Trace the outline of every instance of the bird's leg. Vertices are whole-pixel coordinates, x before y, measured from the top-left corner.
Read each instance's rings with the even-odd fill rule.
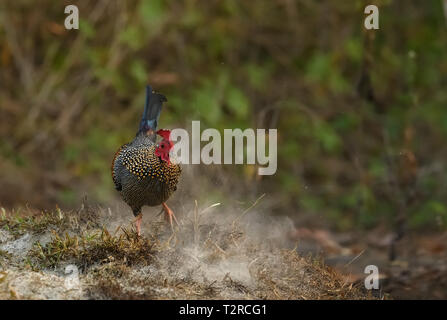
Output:
[[[172,210],[163,202],[162,205],[165,212],[165,216],[168,221],[170,222],[171,228],[173,228],[173,219],[174,219],[178,226],[179,224]]]
[[[141,234],[141,227],[142,217],[142,213],[140,213],[137,215],[137,219],[135,221],[136,228],[137,234],[139,237]]]

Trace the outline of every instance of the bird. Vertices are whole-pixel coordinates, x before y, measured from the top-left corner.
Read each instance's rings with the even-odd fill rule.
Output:
[[[172,210],[167,206],[166,202],[177,189],[177,185],[182,171],[180,165],[170,156],[170,152],[173,147],[173,143],[170,139],[170,130],[163,129],[157,130],[163,103],[168,101],[165,96],[154,91],[151,86],[147,85],[144,111],[135,137],[132,141],[121,146],[114,155],[111,167],[113,183],[124,201],[131,209],[136,218],[135,222],[137,235],[141,236],[142,206],[162,206],[162,211],[173,229],[173,220],[178,224],[177,220]],[[157,142],[157,136],[161,136],[161,141]]]

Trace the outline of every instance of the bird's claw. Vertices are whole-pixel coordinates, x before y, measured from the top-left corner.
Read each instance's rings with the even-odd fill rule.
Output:
[[[173,230],[173,219],[177,225],[178,227],[179,225],[179,224],[176,218],[176,217],[171,209],[164,203],[163,204],[163,210],[165,213],[165,217],[167,221],[169,221],[171,227]]]

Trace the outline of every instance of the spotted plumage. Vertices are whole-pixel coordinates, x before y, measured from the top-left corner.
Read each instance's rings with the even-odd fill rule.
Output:
[[[114,157],[112,163],[112,178],[116,188],[120,193],[123,199],[132,209],[135,216],[141,217],[141,208],[146,205],[151,206],[163,205],[163,206],[170,220],[172,213],[165,203],[177,188],[177,184],[181,173],[181,168],[169,154],[170,148],[165,148],[166,145],[171,146],[171,142],[166,140],[166,135],[161,141],[157,142],[157,138],[156,129],[161,110],[162,102],[167,100],[163,95],[154,93],[150,87],[148,87],[146,105],[142,120],[140,124],[140,128],[135,138],[132,142],[125,144],[119,148]],[[160,130],[165,134],[169,130]],[[139,226],[137,223],[137,229],[139,233]]]
[[[167,200],[176,189],[181,170],[180,167],[173,159],[169,165],[154,154],[157,146],[148,136],[143,136],[136,139],[133,143],[127,144],[120,148],[114,162],[112,173],[117,191],[121,191],[124,201],[129,204],[134,211],[135,215],[139,214],[140,209],[143,205],[154,206],[159,205]]]

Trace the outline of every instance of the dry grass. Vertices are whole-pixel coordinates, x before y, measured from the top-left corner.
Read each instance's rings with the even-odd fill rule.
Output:
[[[17,238],[27,233],[40,234],[54,231],[60,234],[68,230],[79,232],[83,229],[88,229],[98,227],[98,208],[94,208],[86,204],[86,200],[85,198],[79,210],[71,212],[63,212],[57,207],[55,211],[34,213],[30,210],[27,212],[12,212],[8,214],[4,208],[0,208],[1,212],[0,219],[0,227],[13,235]]]
[[[118,236],[112,236],[105,228],[100,232],[95,232],[91,234],[84,233],[71,236],[67,233],[61,237],[55,232],[50,242],[43,246],[38,242],[28,255],[38,263],[39,269],[56,267],[62,262],[70,262],[84,269],[86,269],[92,265],[106,261],[119,261],[128,265],[133,265],[139,263],[147,264],[151,260],[153,244],[148,240],[141,238],[137,238],[135,234],[123,229],[123,233]]]
[[[208,212],[214,205],[201,211],[196,204],[190,215],[182,219],[180,228],[173,233],[170,228],[160,227],[154,222],[146,237],[137,237],[134,230],[120,227],[110,233],[101,223],[98,209],[94,214],[86,209],[70,213],[63,213],[59,210],[36,217],[20,218],[3,215],[0,228],[14,235],[14,239],[26,233],[45,234],[48,238],[47,242],[36,241],[17,265],[17,270],[33,272],[33,276],[24,277],[32,279],[38,278],[40,282],[29,285],[46,286],[48,282],[63,281],[62,269],[71,263],[80,269],[80,288],[78,294],[62,297],[85,299],[360,299],[371,298],[360,289],[345,282],[342,276],[312,257],[302,257],[294,250],[282,249],[259,230],[265,241],[261,241],[252,235],[238,216],[217,223],[213,219],[207,223]],[[11,259],[16,254],[0,251],[0,271],[13,274]],[[16,295],[33,298],[32,294],[20,292],[16,289]],[[43,298],[55,296],[50,291]]]

